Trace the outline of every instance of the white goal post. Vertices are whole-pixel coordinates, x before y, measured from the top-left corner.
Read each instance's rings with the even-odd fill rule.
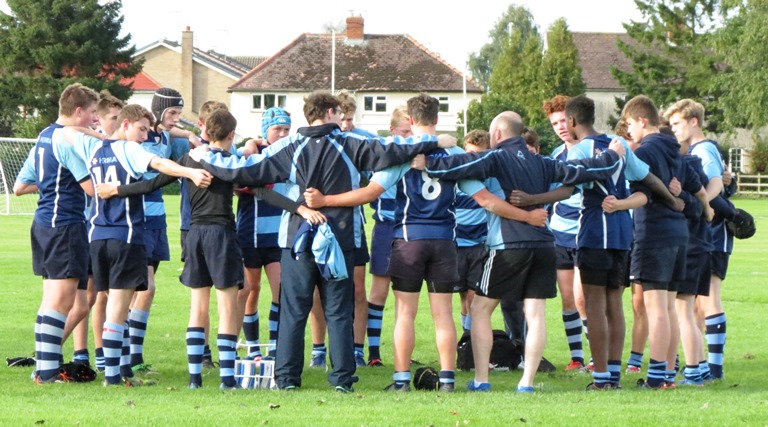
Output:
[[[35,139],[31,139],[0,137],[0,215],[33,215],[37,206],[38,195],[37,193],[20,196],[13,195],[13,188],[16,178],[30,151],[37,141]]]

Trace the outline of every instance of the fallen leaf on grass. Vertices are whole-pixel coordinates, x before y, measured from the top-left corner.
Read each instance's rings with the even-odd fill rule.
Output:
[[[524,418],[520,418],[519,421],[523,423],[527,423],[527,419]]]
[[[700,409],[707,409],[709,406],[708,402],[705,402],[701,407]]]
[[[755,355],[750,353],[748,353],[743,356],[744,359],[751,360],[755,359]]]
[[[34,424],[37,425],[43,425],[45,422],[45,420],[36,420]]]
[[[733,384],[729,387],[731,388],[735,388],[739,386],[739,384],[737,383]]]
[[[327,402],[326,401],[325,399],[321,399],[316,402],[320,405],[321,405]]]
[[[280,408],[280,405],[278,404],[274,404],[270,403],[268,406],[269,409],[276,409]]]
[[[458,411],[457,411],[453,410],[455,411],[450,411],[450,414],[453,415],[457,415],[458,413]]]
[[[176,387],[170,386],[172,387],[167,387],[166,390],[171,391],[173,391],[177,390]]]
[[[131,407],[135,407],[136,405],[135,406],[135,402],[134,400],[130,400],[126,402],[126,406]]]

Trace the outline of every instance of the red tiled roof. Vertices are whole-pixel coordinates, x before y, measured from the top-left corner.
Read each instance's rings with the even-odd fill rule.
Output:
[[[336,84],[336,90],[398,92],[461,92],[463,88],[462,73],[407,35],[374,35],[366,34],[363,39],[349,44],[345,35],[336,35]],[[311,91],[330,87],[332,34],[307,34],[300,36],[283,49],[254,68],[229,89],[233,91],[272,90],[293,91]],[[467,92],[482,92],[471,79],[467,78]]]
[[[132,86],[133,91],[155,91],[161,88],[162,86],[143,71],[142,71],[135,76],[131,78],[124,78],[120,80],[120,85],[125,86]]]
[[[582,69],[582,76],[587,88],[591,90],[624,90],[611,73],[611,67],[615,66],[622,70],[627,71],[631,70],[632,63],[619,49],[617,44],[618,40],[631,44],[634,40],[624,33],[584,33],[574,32],[572,35],[574,43],[579,52],[580,65]]]

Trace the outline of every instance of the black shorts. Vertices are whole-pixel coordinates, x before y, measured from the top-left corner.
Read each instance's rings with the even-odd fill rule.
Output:
[[[685,245],[655,248],[634,248],[631,254],[630,281],[634,283],[641,283],[644,291],[653,290],[663,290],[675,292],[686,277],[687,250]]]
[[[355,248],[354,253],[354,264],[356,267],[360,266],[364,266],[370,261],[370,257],[368,249],[366,237],[365,230],[361,230],[361,245],[359,248]]]
[[[107,240],[96,240],[90,243],[90,254],[93,268],[94,286],[98,292],[114,289],[134,289],[138,291],[144,291],[148,289],[148,276],[144,244],[132,244],[116,239]]]
[[[582,284],[586,284],[606,287],[612,289],[617,289],[629,285],[629,250],[579,248],[576,259]]]
[[[554,246],[541,248],[490,250],[485,264],[482,278],[476,290],[476,294],[482,296],[499,300],[506,297],[511,301],[521,301],[525,299],[547,299],[554,298],[557,294],[555,261],[556,257]]]
[[[474,291],[482,276],[484,263],[488,256],[488,252],[484,244],[457,248],[458,264],[458,269],[459,281],[454,285],[453,292],[464,292],[468,290]]]
[[[214,286],[218,289],[224,289],[235,286],[242,288],[244,279],[242,257],[235,229],[224,225],[206,225],[192,224],[186,239],[186,254],[187,258],[180,279],[183,284],[191,288],[201,288]]]
[[[371,275],[387,276],[391,256],[394,226],[394,221],[376,221],[372,231],[370,262],[369,271]]]
[[[711,275],[710,264],[710,253],[704,253],[687,256],[686,279],[680,285],[678,289],[678,294],[708,296],[709,292]]]
[[[443,293],[452,292],[453,284],[458,280],[457,263],[457,255],[455,242],[450,240],[416,240],[406,241],[402,239],[394,239],[388,275],[392,277],[393,289],[405,292],[419,292],[423,280],[427,281],[431,292]],[[418,288],[415,287],[418,282]]]
[[[30,233],[31,239],[33,271],[35,275],[54,280],[74,278],[80,281],[88,279],[88,239],[85,223],[68,225],[57,227],[47,227],[39,225],[33,221]]]
[[[184,262],[185,260],[184,242],[185,242],[187,234],[188,234],[188,230],[182,230],[184,229],[180,230],[181,251],[181,262]]]
[[[282,249],[278,247],[266,248],[255,248],[251,247],[243,248],[241,246],[242,260],[245,267],[251,269],[258,269],[273,263],[280,262],[282,255]]]
[[[726,252],[712,252],[710,258],[711,274],[716,276],[720,278],[721,280],[725,280],[728,267],[730,254]]]
[[[577,250],[578,249],[555,245],[556,257],[556,270],[573,270],[575,265],[575,261],[577,256]]]
[[[87,290],[88,288],[88,283],[89,279],[93,276],[93,272],[92,265],[90,258],[90,245],[89,243],[88,258],[88,277],[85,279],[79,279],[77,289],[80,290]]]
[[[146,265],[155,267],[156,271],[160,261],[170,261],[170,252],[166,229],[144,229],[144,237],[146,260],[147,260]]]

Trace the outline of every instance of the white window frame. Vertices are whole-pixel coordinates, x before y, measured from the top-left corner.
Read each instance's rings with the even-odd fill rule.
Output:
[[[287,95],[278,93],[253,93],[251,96],[251,111],[264,111],[271,107],[275,107],[286,108],[287,100]],[[274,100],[272,105],[266,105],[266,98],[271,96],[275,98],[274,99],[278,105],[274,105]],[[258,106],[257,103],[257,98],[258,100]]]
[[[450,100],[449,96],[438,96],[437,98],[439,101],[439,105],[438,112],[441,113],[449,113],[450,111]]]
[[[363,111],[369,113],[385,113],[388,111],[387,104],[387,95],[367,95],[363,97]],[[369,107],[368,102],[370,98],[370,105]],[[379,111],[379,107],[384,108]]]

